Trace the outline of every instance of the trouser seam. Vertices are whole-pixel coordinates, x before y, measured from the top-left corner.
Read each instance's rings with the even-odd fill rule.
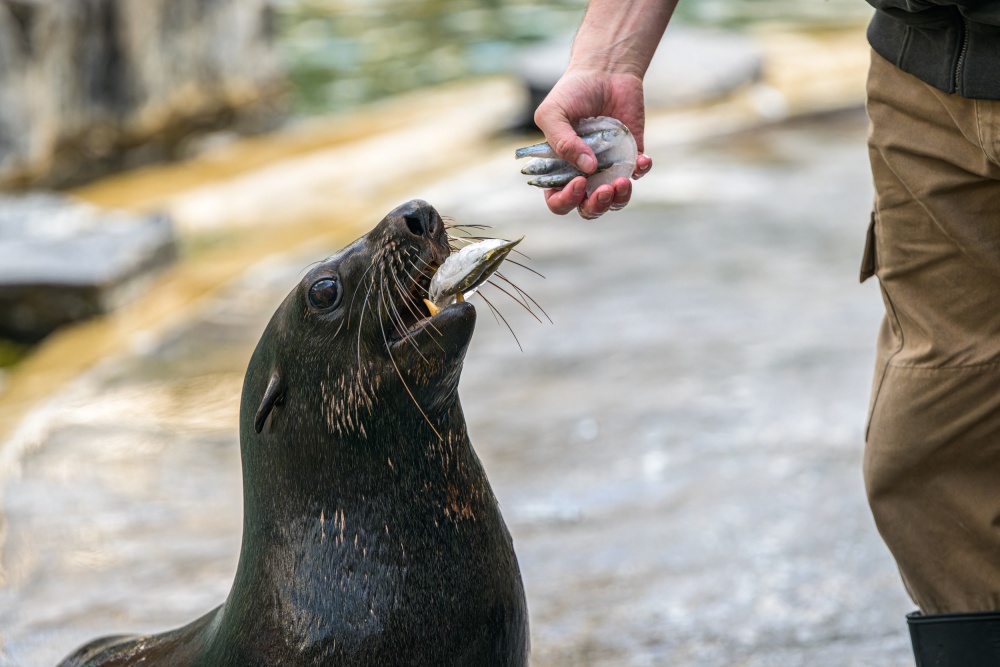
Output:
[[[892,358],[896,356],[897,352],[894,352],[887,365],[891,365],[893,368],[934,371],[952,371],[959,372],[967,370],[976,370],[1000,367],[1000,361],[992,361],[969,364],[934,366],[935,365],[901,364],[893,363]]]

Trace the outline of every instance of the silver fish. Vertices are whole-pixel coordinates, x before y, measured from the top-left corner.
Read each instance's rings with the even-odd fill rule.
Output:
[[[592,148],[599,162],[598,170],[587,177],[587,191],[588,197],[599,185],[608,184],[621,177],[629,178],[633,173],[638,152],[634,138],[626,126],[616,119],[608,117],[596,117],[581,120],[576,129],[579,136]],[[529,185],[545,188],[563,187],[576,177],[584,174],[565,161],[560,159],[549,144],[544,142],[518,149],[515,153],[515,158],[534,157],[521,171],[528,175],[544,175],[529,181]]]
[[[621,137],[629,133],[628,129],[623,125],[619,123],[620,127],[615,126],[609,127],[585,134],[580,134],[581,139],[597,154],[607,150],[619,141]],[[525,157],[548,158],[556,158],[560,157],[546,141],[516,150],[515,156],[518,160]]]
[[[520,172],[527,175],[539,175],[535,178],[528,181],[529,185],[546,188],[562,187],[578,176],[587,176],[583,172],[577,169],[565,160],[538,158],[528,163],[528,165]],[[606,170],[614,166],[614,162],[604,162],[599,164],[595,174]]]
[[[572,168],[570,164],[565,160],[557,158],[536,158],[531,160],[521,169],[521,173],[527,175],[542,175],[551,173],[557,171],[562,171],[567,167]]]
[[[432,315],[456,301],[461,301],[473,295],[490,277],[500,266],[510,252],[524,237],[515,240],[489,239],[467,245],[449,256],[438,269],[432,278],[425,303]]]

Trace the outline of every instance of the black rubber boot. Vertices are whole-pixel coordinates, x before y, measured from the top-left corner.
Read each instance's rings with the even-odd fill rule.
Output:
[[[964,613],[925,615],[915,612],[907,617],[917,667],[1000,667],[1000,612]]]

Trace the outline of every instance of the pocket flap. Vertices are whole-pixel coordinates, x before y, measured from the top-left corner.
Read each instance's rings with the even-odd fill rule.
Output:
[[[875,213],[872,211],[867,233],[866,240],[861,264],[860,275],[860,282],[862,283],[875,274],[877,266],[876,259]]]

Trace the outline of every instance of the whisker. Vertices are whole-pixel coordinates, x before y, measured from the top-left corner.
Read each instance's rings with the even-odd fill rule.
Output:
[[[542,321],[531,309],[527,304],[523,302],[491,279],[486,283],[502,292],[513,300],[535,318],[540,324]]]
[[[543,313],[550,323],[553,323],[552,319],[541,305],[529,294],[499,272],[495,272],[494,276],[502,280],[509,285],[521,295],[524,299],[528,300]]]
[[[397,283],[397,291],[401,293],[401,300],[405,308],[409,311],[410,315],[418,321],[427,317],[427,315],[423,313],[409,295],[404,292],[398,282],[398,277],[394,277],[394,279]]]
[[[357,345],[358,357],[358,366],[359,372],[362,367],[361,362],[361,336],[363,328],[363,319],[372,290],[374,287],[374,274],[371,275],[369,282],[369,286],[366,292],[365,298],[359,317]]]
[[[509,259],[504,260],[517,266],[526,270],[543,279],[545,279],[544,275],[522,263],[512,260],[508,258]]]
[[[504,316],[492,303],[487,297],[480,292],[479,294],[491,309],[503,322],[509,330],[522,353],[523,353],[523,349],[516,335]]]
[[[482,298],[486,301],[488,306],[490,307],[491,314],[494,318],[497,325],[499,326],[501,323],[497,315],[496,309],[493,307],[485,297]],[[482,296],[482,294],[477,291],[478,296]]]
[[[364,282],[364,280],[368,273],[370,271],[374,268],[375,264],[375,258],[373,258],[369,266],[362,275],[359,279],[351,298],[351,306],[353,306],[354,300],[356,296],[358,290]],[[350,309],[347,322],[349,330],[350,318]]]
[[[386,337],[384,327],[380,319],[380,327],[382,327],[383,342],[386,346],[387,353],[403,385],[414,404],[432,430],[442,442],[444,439],[434,426],[413,394],[406,382],[392,354],[392,349]],[[381,295],[378,297],[381,299]]]
[[[420,305],[411,301],[412,307],[409,306],[412,314],[418,317],[418,320],[424,319],[425,317],[420,309]],[[431,320],[426,324],[440,336],[442,335],[441,332]],[[413,276],[409,274],[406,275],[416,284],[419,284]],[[436,345],[444,351],[443,348],[437,340],[432,337]],[[411,261],[411,265],[415,270],[419,271],[419,270]],[[410,299],[410,295],[406,292],[406,299]],[[412,311],[414,307],[418,310],[416,312]],[[400,290],[402,291],[402,285],[399,285]],[[397,285],[398,283],[398,276],[397,279]]]
[[[411,314],[418,322],[426,317],[412,297],[401,283],[399,277],[395,273],[389,272],[396,285],[398,294],[400,299]],[[388,301],[397,315],[402,323],[402,317],[393,301]]]
[[[395,305],[389,297],[392,296],[386,293],[389,289],[384,277],[384,266],[382,270],[383,278],[380,282],[379,302],[381,306],[383,297],[385,301],[395,311]],[[392,312],[386,308],[386,314],[391,320],[397,332],[402,336],[405,332],[405,328],[401,317],[397,317],[399,312]]]
[[[421,320],[424,316],[420,310],[417,303],[409,290],[401,283],[398,275],[392,272],[392,276],[395,283],[401,299],[410,311],[411,315],[413,315]],[[414,286],[420,287],[419,282],[410,273],[406,274]]]
[[[449,235],[448,240],[465,241],[470,244],[474,241],[480,241],[495,240],[497,237],[473,236],[465,236],[461,237]],[[510,252],[514,253],[528,260],[532,259],[529,256],[516,248],[511,248]],[[456,250],[460,249],[452,246],[452,250]],[[506,261],[512,261],[511,259]]]
[[[479,223],[459,223],[453,218],[444,215],[441,220],[445,221],[445,228],[451,228],[462,229],[466,228],[479,229],[489,229],[493,227],[490,225]]]
[[[410,264],[412,268],[420,273],[424,277],[428,279],[432,279],[432,275],[427,274],[414,263],[411,258]],[[418,256],[416,259],[420,261],[430,269],[434,269],[433,265],[429,263],[421,257]]]
[[[427,362],[426,358],[421,352],[418,345],[410,338],[406,337],[407,331],[403,322],[403,318],[398,312],[394,303],[389,297],[392,295],[386,294],[386,301],[392,309],[392,313],[387,309],[387,314],[393,323],[402,340],[406,340],[407,342],[421,358],[423,361]],[[388,290],[388,284],[384,282],[382,284],[384,291]],[[381,303],[382,294],[380,294],[380,301]]]
[[[392,275],[395,281],[400,294],[410,311],[418,320],[422,319],[426,316],[421,308],[422,304],[417,301],[417,297],[414,296],[409,289],[404,286],[397,275]],[[422,292],[427,291],[419,281],[408,270],[406,276],[415,288],[416,286]],[[410,268],[427,277],[411,260],[409,264]]]
[[[308,264],[299,271],[298,275],[300,278],[312,267],[325,260],[321,259],[315,261]]]

